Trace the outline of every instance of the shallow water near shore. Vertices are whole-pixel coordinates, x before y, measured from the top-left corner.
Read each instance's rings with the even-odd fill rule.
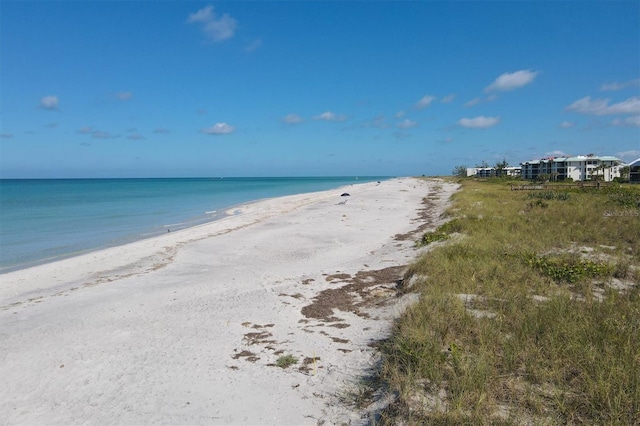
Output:
[[[0,180],[0,273],[51,261],[88,251],[121,244],[204,223],[225,216],[225,210],[232,206],[260,199],[335,188],[345,185],[387,179],[384,177],[293,177],[289,178],[185,178],[131,179],[94,179]]]

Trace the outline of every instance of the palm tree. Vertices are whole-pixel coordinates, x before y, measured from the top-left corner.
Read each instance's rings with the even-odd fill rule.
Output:
[[[593,173],[594,175],[593,180],[601,180],[605,181],[606,175],[605,170],[610,169],[612,166],[601,163],[597,167],[593,169]]]

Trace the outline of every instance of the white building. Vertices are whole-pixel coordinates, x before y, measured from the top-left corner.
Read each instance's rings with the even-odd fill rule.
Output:
[[[596,180],[602,180],[606,182],[610,182],[615,178],[620,176],[620,170],[624,165],[623,161],[613,156],[600,156],[588,155],[585,156],[550,158],[529,161],[521,163],[522,171],[522,176],[524,179],[535,180],[541,175],[546,175],[551,181],[560,181],[569,178],[575,181]]]
[[[494,167],[480,167],[468,168],[466,169],[467,177],[475,176],[480,177],[488,177],[505,176],[516,177],[520,176],[521,167],[517,166],[515,167],[507,167],[499,170]]]

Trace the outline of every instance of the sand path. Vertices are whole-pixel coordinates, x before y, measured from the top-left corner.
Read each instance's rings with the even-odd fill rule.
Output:
[[[336,396],[375,363],[375,349],[369,345],[388,333],[390,322],[412,295],[396,296],[396,280],[401,277],[402,268],[417,255],[412,238],[401,237],[426,224],[435,225],[456,185],[441,182],[402,178],[327,191],[266,200],[236,208],[228,218],[201,226],[0,276],[0,424],[310,424],[359,423],[360,414],[341,404]],[[279,357],[290,354],[299,362],[285,369],[274,366]],[[429,194],[429,207],[422,203]],[[344,190],[352,196],[339,197]]]

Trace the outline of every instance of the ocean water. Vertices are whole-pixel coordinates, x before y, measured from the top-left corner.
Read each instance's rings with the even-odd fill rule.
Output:
[[[96,249],[118,245],[207,222],[224,217],[224,211],[232,206],[260,199],[331,189],[345,185],[386,179],[386,177],[323,177],[297,178],[213,178],[147,179],[88,179],[0,180],[0,273],[60,259]]]

